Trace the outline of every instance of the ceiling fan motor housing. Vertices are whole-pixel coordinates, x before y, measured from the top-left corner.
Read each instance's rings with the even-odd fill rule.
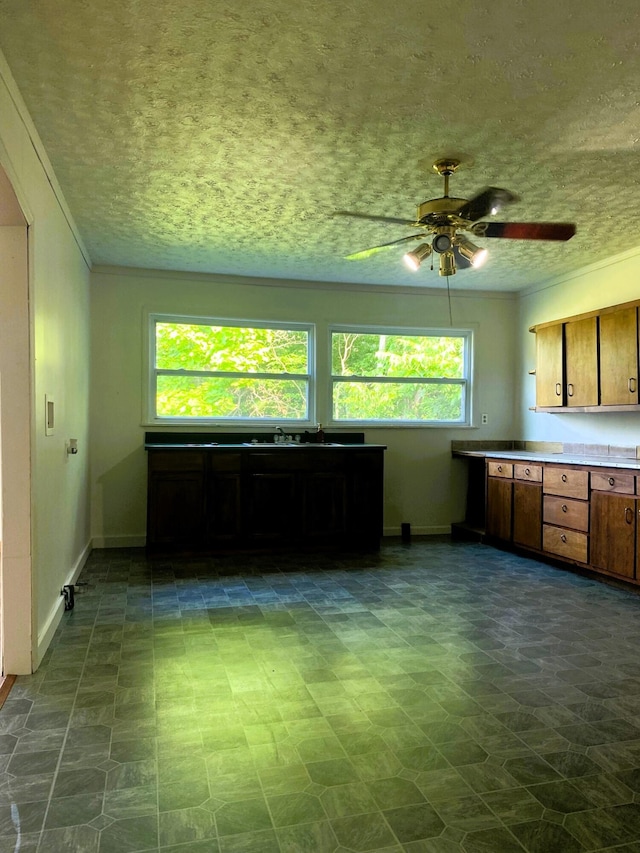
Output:
[[[455,235],[455,228],[451,226],[441,226],[435,229],[436,232],[433,240],[432,245],[434,251],[441,254],[450,251],[452,246]]]
[[[466,199],[446,196],[444,197],[425,201],[417,206],[417,222],[427,221],[434,216],[441,216],[456,215],[463,205],[467,203]]]

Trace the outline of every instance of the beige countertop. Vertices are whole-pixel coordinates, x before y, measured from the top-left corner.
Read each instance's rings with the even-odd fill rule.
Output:
[[[512,450],[497,450],[476,448],[472,450],[452,450],[453,457],[476,457],[520,461],[541,462],[611,468],[621,468],[640,471],[640,459],[614,456],[593,456],[555,452]]]

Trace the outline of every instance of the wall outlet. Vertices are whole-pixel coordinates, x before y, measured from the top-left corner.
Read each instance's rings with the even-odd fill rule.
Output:
[[[484,425],[488,424],[488,414],[484,413],[481,416],[481,423]]]

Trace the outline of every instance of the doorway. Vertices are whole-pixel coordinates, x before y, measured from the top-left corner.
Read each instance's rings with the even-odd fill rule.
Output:
[[[31,508],[31,439],[32,433],[31,400],[28,223],[7,173],[0,167],[0,331],[0,660],[2,676],[30,673],[33,666]]]

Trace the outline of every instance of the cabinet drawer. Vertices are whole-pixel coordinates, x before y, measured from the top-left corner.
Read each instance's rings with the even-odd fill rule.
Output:
[[[204,452],[197,450],[157,451],[149,450],[149,467],[151,471],[166,471],[170,472],[197,471],[203,470],[205,457]]]
[[[588,496],[589,471],[585,470],[578,470],[566,468],[559,468],[545,467],[543,477],[544,492],[548,494],[554,494],[586,500]]]
[[[603,491],[633,495],[635,494],[635,477],[632,473],[624,472],[591,472],[591,486],[592,490]]]
[[[297,449],[291,449],[285,448],[270,452],[251,452],[248,456],[246,462],[247,470],[251,472],[290,472],[302,470],[306,467],[306,453]]]
[[[242,457],[241,453],[231,452],[232,453],[222,452],[214,452],[210,454],[210,466],[212,471],[217,472],[240,472],[242,468]]]
[[[542,465],[521,464],[519,463],[514,465],[514,478],[521,480],[525,480],[537,482],[542,482]]]
[[[488,461],[488,475],[494,477],[513,478],[513,463],[508,462]]]
[[[586,533],[569,530],[545,524],[543,527],[543,550],[547,552],[583,563],[587,563],[588,557],[588,538]]]
[[[543,521],[548,524],[557,525],[587,532],[589,528],[589,503],[557,496],[545,495],[543,505]]]

